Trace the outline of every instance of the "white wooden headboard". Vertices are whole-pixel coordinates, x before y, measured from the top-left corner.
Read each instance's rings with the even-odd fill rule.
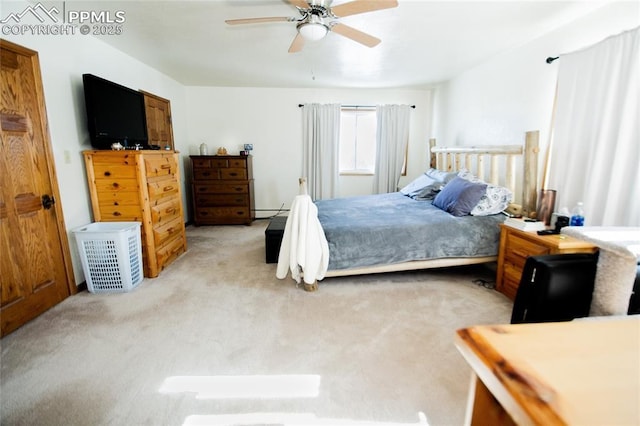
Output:
[[[515,198],[513,203],[521,205],[522,214],[527,216],[536,211],[537,195],[537,179],[539,144],[539,131],[530,131],[525,133],[525,139],[523,143],[515,145],[457,147],[437,147],[435,139],[430,139],[430,167],[448,171],[458,171],[462,169],[466,169],[486,182],[507,187],[513,192]],[[520,174],[516,171],[519,157],[522,157],[522,169]],[[522,191],[518,197],[517,187],[521,175]]]

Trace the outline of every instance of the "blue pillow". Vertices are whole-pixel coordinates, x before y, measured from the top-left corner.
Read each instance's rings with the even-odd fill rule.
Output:
[[[433,205],[455,216],[462,216],[469,215],[471,211],[478,203],[486,191],[487,185],[484,183],[477,183],[469,181],[460,177],[456,177],[445,185],[443,189],[438,193],[433,201]]]

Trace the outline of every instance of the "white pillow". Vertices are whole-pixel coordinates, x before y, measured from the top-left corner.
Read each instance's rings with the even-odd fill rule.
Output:
[[[458,175],[456,172],[448,172],[439,170],[434,168],[431,168],[425,172],[426,175],[436,180],[445,184],[449,182]]]
[[[422,189],[437,182],[436,180],[431,177],[427,176],[427,173],[422,174],[400,190],[400,192],[407,196],[412,197],[420,193]]]
[[[457,176],[457,173],[440,171],[431,167],[429,170],[422,174],[413,181],[400,190],[401,193],[412,198],[422,200],[432,200],[435,195],[444,185]]]
[[[471,210],[470,214],[474,216],[485,216],[497,214],[505,210],[511,201],[513,196],[511,191],[508,188],[494,185],[487,183],[486,191],[476,206]],[[466,169],[462,169],[458,174],[461,178],[478,183],[484,182],[482,180],[475,176]]]

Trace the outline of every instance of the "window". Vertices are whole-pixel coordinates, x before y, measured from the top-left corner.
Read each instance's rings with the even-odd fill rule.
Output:
[[[371,107],[343,107],[341,110],[341,123],[339,149],[339,168],[340,174],[374,174],[376,154],[376,109]]]
[[[341,107],[341,113],[339,151],[339,171],[341,175],[375,175],[376,150],[377,116],[375,107],[359,107]],[[405,156],[401,174],[406,177],[407,152]]]

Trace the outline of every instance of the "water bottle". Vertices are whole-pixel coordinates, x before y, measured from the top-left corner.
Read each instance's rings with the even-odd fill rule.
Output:
[[[574,208],[573,208],[571,217],[570,222],[570,226],[584,226],[584,217],[583,202],[578,202]]]

